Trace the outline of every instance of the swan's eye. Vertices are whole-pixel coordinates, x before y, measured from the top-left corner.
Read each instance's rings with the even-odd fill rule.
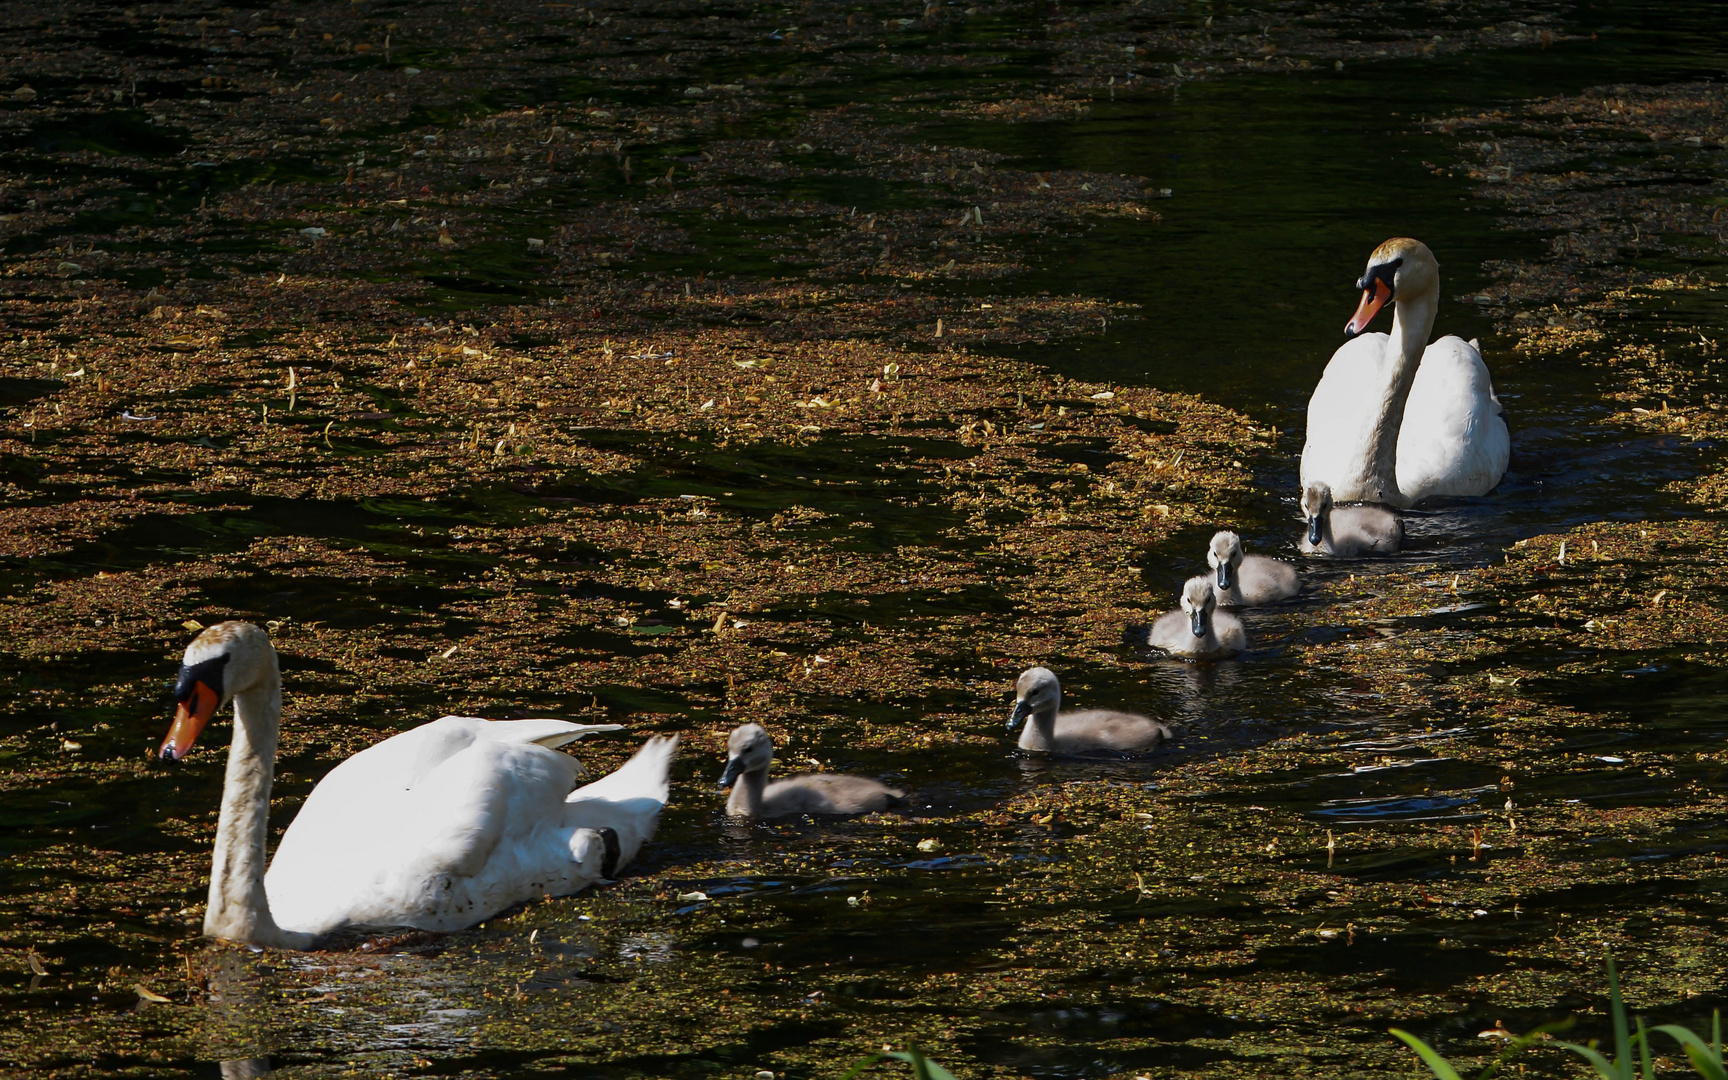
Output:
[[[223,654],[195,665],[182,665],[173,686],[173,695],[176,702],[185,702],[192,697],[196,684],[202,683],[217,695],[218,702],[223,698],[223,671],[228,659],[227,654]]]
[[[1395,276],[1403,261],[1401,257],[1373,267],[1355,284],[1357,288],[1365,291],[1373,289],[1376,280],[1386,284],[1389,299],[1395,294]]]

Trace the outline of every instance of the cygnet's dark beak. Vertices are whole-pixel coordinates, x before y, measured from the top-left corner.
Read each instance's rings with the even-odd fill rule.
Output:
[[[1231,562],[1224,561],[1219,563],[1216,569],[1216,581],[1218,589],[1227,590],[1231,588]]]
[[[1205,612],[1205,608],[1195,608],[1192,613],[1192,634],[1199,639],[1205,637],[1207,632]]]
[[[717,785],[719,789],[725,789],[733,785],[744,770],[742,758],[730,758]]]
[[[1029,702],[1024,699],[1016,700],[1014,708],[1006,724],[1008,732],[1014,732],[1018,727],[1032,712],[1032,708]]]
[[[1318,513],[1308,519],[1308,541],[1311,546],[1318,546],[1321,542],[1322,529],[1321,524],[1321,517]]]

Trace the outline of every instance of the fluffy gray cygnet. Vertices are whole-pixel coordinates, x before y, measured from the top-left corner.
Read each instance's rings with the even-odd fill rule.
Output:
[[[1006,727],[1011,733],[1025,720],[1017,745],[1023,750],[1056,754],[1139,753],[1152,750],[1171,737],[1167,726],[1141,715],[1105,709],[1060,713],[1061,691],[1057,675],[1044,667],[1034,667],[1023,672],[1017,681],[1015,706]]]
[[[773,755],[773,745],[767,730],[752,722],[736,728],[729,737],[727,765],[719,782],[719,788],[734,787],[726,808],[729,815],[757,819],[796,814],[852,815],[884,810],[905,797],[903,792],[866,777],[835,774],[799,774],[771,783],[766,782]]]
[[[1295,568],[1283,561],[1263,556],[1244,554],[1240,537],[1233,531],[1225,530],[1215,534],[1209,545],[1207,560],[1215,575],[1215,596],[1219,607],[1255,606],[1273,603],[1295,595],[1300,587]]]
[[[1313,481],[1305,487],[1302,498],[1302,514],[1308,525],[1300,548],[1304,553],[1356,558],[1395,553],[1400,550],[1405,535],[1401,519],[1392,510],[1380,505],[1334,506],[1331,488],[1325,482]]]
[[[1148,636],[1148,644],[1184,658],[1210,660],[1232,657],[1246,648],[1246,635],[1240,620],[1233,615],[1217,610],[1211,576],[1195,576],[1186,581],[1180,602],[1180,609],[1163,614],[1152,626]]]

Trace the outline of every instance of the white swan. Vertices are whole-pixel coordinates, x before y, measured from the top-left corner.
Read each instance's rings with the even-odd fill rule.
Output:
[[[216,709],[232,699],[235,721],[218,824],[204,932],[207,936],[284,948],[310,948],[321,934],[343,927],[460,930],[530,897],[571,893],[614,874],[651,835],[668,792],[667,773],[677,738],[652,738],[619,771],[574,791],[580,765],[554,748],[591,732],[619,728],[546,719],[497,722],[468,717],[445,717],[371,746],[336,766],[306,798],[265,873],[269,807],[281,712],[280,675],[276,652],[263,630],[235,620],[205,629],[187,648],[175,688],[178,712],[159,753],[164,760],[182,760]]]
[[[1377,247],[1358,286],[1364,290],[1358,310],[1345,327],[1346,342],[1333,356],[1309,402],[1306,440],[1300,470],[1302,486],[1323,480],[1339,502],[1370,502],[1406,508],[1431,497],[1484,495],[1499,483],[1509,460],[1510,441],[1502,409],[1476,342],[1448,336],[1428,345],[1439,299],[1438,264],[1429,248],[1414,239],[1394,238]],[[1391,335],[1362,333],[1388,299],[1395,304]]]

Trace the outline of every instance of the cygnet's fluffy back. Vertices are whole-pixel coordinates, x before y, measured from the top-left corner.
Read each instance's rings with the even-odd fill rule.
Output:
[[[1219,607],[1255,606],[1273,603],[1295,595],[1299,589],[1299,579],[1293,566],[1280,560],[1256,555],[1245,555],[1240,538],[1234,531],[1224,530],[1214,535],[1209,546],[1207,560],[1214,574],[1214,593]]]

